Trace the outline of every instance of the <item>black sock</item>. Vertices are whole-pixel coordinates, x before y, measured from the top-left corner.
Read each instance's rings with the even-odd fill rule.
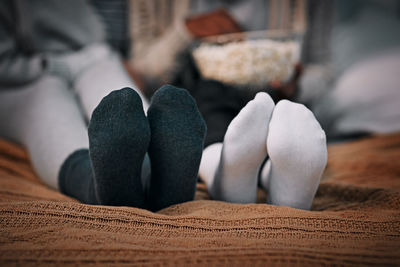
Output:
[[[99,204],[95,192],[93,174],[88,149],[81,149],[74,152],[65,160],[60,169],[59,176],[59,185],[60,191],[64,194],[77,199],[83,203],[88,204]]]
[[[151,162],[151,169],[152,173],[149,194],[149,204],[151,210],[156,211],[171,205],[193,200],[196,186],[199,165],[201,159],[206,128],[205,124],[197,108],[195,101],[186,90],[177,88],[169,85],[165,85],[154,94],[148,113],[148,118],[151,130],[151,140],[149,148],[149,154]]]
[[[133,89],[126,88],[114,91],[104,98],[94,111],[89,126],[89,153],[85,150],[79,150],[73,153],[64,163],[60,171],[59,180],[61,191],[66,194],[88,204],[96,204],[145,208],[145,199],[141,179],[141,166],[150,141],[150,128],[144,113],[140,97]]]
[[[129,206],[141,208],[145,208],[145,200],[143,188],[141,180],[141,169],[144,157],[150,141],[150,130],[149,125],[144,113],[141,98],[132,88],[124,88],[112,92],[101,101],[94,111],[88,127],[90,156],[95,176],[95,184],[96,194],[100,204],[106,205]]]

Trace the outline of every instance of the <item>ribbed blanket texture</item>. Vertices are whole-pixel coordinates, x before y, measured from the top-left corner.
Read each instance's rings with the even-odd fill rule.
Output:
[[[373,265],[400,265],[400,133],[390,135],[376,136],[349,143],[330,146],[328,164],[311,211],[306,211],[263,204],[266,195],[259,193],[259,204],[233,204],[209,200],[205,186],[199,183],[195,201],[173,206],[156,213],[134,208],[84,205],[45,186],[35,175],[25,149],[0,139],[0,265],[67,265],[86,264],[160,266],[188,265],[193,266],[231,266],[304,265],[340,265],[344,266]]]

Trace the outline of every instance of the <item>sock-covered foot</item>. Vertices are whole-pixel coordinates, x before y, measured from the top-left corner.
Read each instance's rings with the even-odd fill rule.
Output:
[[[202,153],[206,127],[194,100],[186,90],[176,88],[169,85],[165,85],[154,94],[148,113],[148,118],[151,129],[151,140],[149,148],[149,154],[151,162],[151,168],[152,174],[149,193],[149,198],[150,208],[155,211],[162,209],[171,205],[188,201],[193,200],[196,186],[198,171]]]
[[[276,205],[281,205],[304,209],[310,209],[314,197],[319,184],[322,173],[325,168],[327,160],[327,153],[325,133],[315,118],[312,112],[303,105],[284,100],[278,103],[275,108],[271,119],[267,141],[268,153],[272,164],[266,168],[270,168],[268,191],[268,203]]]
[[[88,128],[90,156],[94,172],[94,183],[96,195],[100,204],[108,205],[129,206],[145,208],[145,199],[141,179],[141,166],[150,141],[150,130],[148,122],[143,110],[142,102],[139,95],[132,89],[128,88],[113,91],[103,99],[94,111]]]
[[[214,199],[239,203],[254,203],[256,200],[258,174],[260,166],[267,155],[267,151],[265,144],[268,133],[268,127],[271,115],[274,108],[274,103],[270,96],[265,93],[258,93],[255,98],[246,105],[234,119],[230,124],[226,133],[224,139],[219,166],[213,183],[209,185],[209,192]]]
[[[203,150],[202,158],[200,163],[199,172],[199,176],[206,184],[209,189],[212,187],[214,181],[215,175],[218,169],[221,156],[222,146],[223,148],[223,144],[222,142],[218,142],[208,146]]]
[[[94,185],[94,175],[92,170],[90,158],[88,149],[80,149],[75,151],[65,160],[60,169],[58,179],[60,191],[64,194],[77,199],[83,203],[88,204],[99,204],[96,195]]]

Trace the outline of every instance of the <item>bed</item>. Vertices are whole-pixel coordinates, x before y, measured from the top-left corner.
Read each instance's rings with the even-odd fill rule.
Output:
[[[74,265],[78,264],[131,265],[147,265],[234,266],[295,265],[400,265],[400,132],[395,134],[374,136],[356,141],[329,146],[329,161],[311,210],[307,211],[262,204],[266,196],[260,192],[258,204],[233,204],[209,200],[204,184],[199,184],[194,201],[173,206],[156,213],[134,208],[84,205],[45,186],[34,173],[25,149],[0,139],[0,265]]]

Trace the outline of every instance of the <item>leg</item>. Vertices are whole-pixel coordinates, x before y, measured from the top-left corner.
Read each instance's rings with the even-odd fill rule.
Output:
[[[265,146],[265,141],[268,134],[268,125],[274,106],[272,99],[265,93],[258,93],[256,97],[245,106],[230,124],[224,138],[220,159],[215,177],[212,182],[208,184],[210,193],[213,198],[230,202],[245,203],[254,203],[256,200],[256,194],[259,168],[267,155],[267,150]]]
[[[88,204],[96,204],[145,208],[145,201],[142,183],[140,177],[141,167],[150,139],[149,125],[143,111],[142,101],[136,92],[127,88],[114,91],[104,98],[96,108],[90,121],[88,133],[89,137],[89,149],[78,150],[70,155],[62,165],[59,176],[59,181],[62,192]]]
[[[268,203],[276,205],[285,205],[295,208],[306,209],[310,209],[314,197],[323,171],[326,165],[327,159],[327,154],[325,133],[322,129],[312,113],[305,106],[285,100],[278,102],[275,108],[270,123],[267,144],[270,162],[264,167],[270,171],[262,171],[262,184],[267,187],[268,195]]]
[[[58,188],[58,175],[60,167],[68,156],[75,151],[84,148],[88,148],[88,140],[86,127],[74,96],[63,81],[55,77],[47,76],[24,88],[1,89],[0,94],[0,115],[1,135],[9,138],[25,146],[29,153],[34,167],[40,178],[49,186],[56,189]]]
[[[83,108],[85,115],[89,121],[94,110],[103,98],[110,93],[115,90],[127,87],[133,88],[140,97],[142,102],[144,111],[147,112],[149,105],[147,100],[133,82],[122,65],[120,57],[115,53],[109,50],[108,46],[96,44],[74,55],[68,56],[65,62],[75,77],[74,86]],[[143,186],[147,185],[149,181],[150,171],[150,163],[147,154],[143,163],[142,174]]]
[[[85,67],[76,77],[74,83],[74,87],[81,102],[85,113],[88,119],[90,119],[93,111],[103,98],[110,93],[115,90],[127,87],[134,88],[139,95],[143,104],[144,111],[147,111],[148,107],[148,103],[147,101],[128,75],[122,64],[121,60],[117,54],[111,51],[104,52],[104,46],[99,47],[101,48],[95,47],[87,52],[87,56],[93,57],[96,59],[90,65]],[[82,56],[76,58],[77,63],[83,60],[89,60]],[[97,56],[96,50],[103,54],[101,56]],[[69,62],[68,64],[73,67],[73,62]]]

